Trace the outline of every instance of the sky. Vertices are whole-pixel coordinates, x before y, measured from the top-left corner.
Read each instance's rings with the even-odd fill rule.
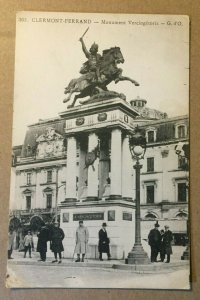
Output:
[[[88,50],[94,41],[99,45],[99,54],[105,49],[116,46],[120,47],[122,53],[125,60],[124,64],[118,66],[123,69],[123,75],[128,76],[140,83],[139,88],[127,81],[122,81],[117,84],[111,83],[107,89],[125,94],[128,102],[138,96],[147,100],[147,106],[167,113],[169,117],[187,114],[189,103],[189,23],[188,16],[146,15],[90,14],[32,12],[21,12],[17,14],[16,23],[15,77],[14,96],[13,139],[13,145],[19,145],[23,143],[28,125],[35,123],[40,119],[58,117],[60,112],[65,111],[69,103],[64,104],[64,89],[72,79],[80,77],[79,70],[86,59],[82,51],[79,39],[88,27],[84,40]],[[105,24],[105,22],[122,22],[125,24]]]

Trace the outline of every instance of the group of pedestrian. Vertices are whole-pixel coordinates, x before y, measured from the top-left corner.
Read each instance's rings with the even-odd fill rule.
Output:
[[[45,225],[40,228],[37,235],[38,239],[37,246],[37,250],[40,254],[40,261],[46,262],[47,242],[50,241],[50,248],[54,254],[54,258],[52,263],[62,263],[62,256],[61,254],[64,250],[63,244],[62,242],[65,236],[64,232],[60,227],[58,222],[55,222],[53,226],[49,227]],[[160,261],[162,262],[166,259],[166,263],[170,263],[170,257],[172,253],[172,245],[173,235],[169,228],[168,224],[164,226],[165,230],[159,230],[160,226],[157,221],[154,225],[154,229],[151,229],[148,236],[148,242],[151,248],[151,261],[152,263]],[[84,262],[85,256],[88,250],[88,246],[89,234],[87,227],[84,226],[82,220],[80,220],[79,225],[76,231],[76,243],[73,255],[73,259],[76,252],[77,256],[75,262]],[[110,248],[110,240],[108,236],[106,228],[107,224],[104,222],[98,234],[99,240],[98,246],[99,254],[99,260],[103,262],[102,254],[105,253],[107,254],[107,259],[110,260],[111,259]],[[31,258],[31,250],[34,249],[33,237],[30,230],[29,230],[25,236],[23,241],[24,243],[24,257],[25,259],[28,251],[29,253],[29,258]],[[11,255],[12,253],[15,234],[14,233],[14,229],[11,227],[8,234],[8,259],[12,259]],[[160,252],[160,260],[158,260],[158,255]]]
[[[87,252],[87,248],[89,237],[89,233],[87,227],[86,228],[83,224],[83,220],[79,221],[79,226],[76,231],[76,244],[73,256],[76,252],[77,256],[76,262],[84,262],[84,259]],[[106,229],[107,225],[108,224],[104,223],[103,222],[102,227],[99,231],[99,242],[98,246],[99,254],[99,260],[102,261],[103,261],[102,257],[102,253],[106,253],[109,261],[111,259],[109,243],[110,243],[110,239],[108,237]],[[82,256],[82,257],[79,256],[83,255]]]
[[[160,252],[160,261],[163,262],[164,262],[166,256],[166,263],[169,263],[170,261],[170,257],[172,253],[172,247],[173,235],[171,231],[169,230],[169,226],[167,225],[164,226],[165,230],[159,230],[160,225],[159,225],[157,221],[154,226],[154,229],[150,230],[148,237],[148,242],[151,248],[151,263],[158,262],[158,255]]]
[[[42,226],[40,230],[37,235],[38,236],[37,251],[38,252],[40,253],[40,257],[39,261],[40,261],[46,262],[47,242],[50,241],[50,248],[54,254],[54,259],[51,263],[57,263],[55,262],[61,263],[62,259],[61,252],[64,251],[63,243],[62,242],[65,236],[65,235],[63,231],[59,226],[59,222],[55,222],[53,227],[49,228],[46,226]]]
[[[38,261],[46,262],[47,242],[50,241],[50,248],[54,254],[54,258],[51,263],[62,263],[62,256],[61,254],[64,250],[63,244],[62,242],[65,236],[64,232],[60,227],[58,222],[56,222],[51,226],[47,226],[45,225],[40,228],[37,234],[38,239],[36,251],[40,253],[40,258]],[[84,262],[85,256],[88,250],[89,232],[87,228],[83,224],[83,220],[79,220],[79,225],[76,231],[76,243],[74,251],[73,258],[76,252],[77,256],[75,262]],[[106,252],[108,260],[112,259],[111,258],[110,251],[110,245],[109,247],[110,240],[108,237],[106,229],[107,224],[103,222],[102,227],[99,231],[99,242],[98,246],[99,254],[99,260],[103,262],[102,254]],[[24,257],[25,259],[28,251],[29,254],[29,258],[31,258],[31,251],[34,250],[34,246],[33,237],[29,229],[23,240],[23,245]],[[14,238],[14,231],[11,227],[9,231],[8,246],[8,259],[12,258],[11,256],[13,248]]]

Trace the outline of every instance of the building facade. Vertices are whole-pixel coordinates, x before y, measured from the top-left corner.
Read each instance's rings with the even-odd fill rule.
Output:
[[[130,250],[134,242],[135,180],[134,163],[129,148],[129,137],[137,125],[145,132],[147,144],[146,151],[142,163],[140,188],[141,198],[141,215],[142,239],[147,239],[148,232],[157,219],[162,227],[167,223],[171,228],[177,242],[186,234],[188,214],[188,157],[181,153],[176,151],[178,145],[188,145],[188,116],[181,116],[170,118],[164,113],[146,107],[146,100],[138,98],[128,103],[121,99],[114,99],[95,102],[72,108],[60,114],[58,118],[40,121],[28,127],[23,145],[13,147],[12,183],[10,197],[10,216],[11,222],[37,228],[42,222],[47,223],[53,222],[58,207],[61,226],[65,230],[66,237],[64,241],[66,251],[65,256],[69,258],[73,254],[75,242],[75,231],[79,220],[84,220],[90,234],[88,257],[97,257],[98,247],[98,232],[103,222],[107,222],[109,234],[111,239],[111,249],[113,257],[120,258],[125,257]]]

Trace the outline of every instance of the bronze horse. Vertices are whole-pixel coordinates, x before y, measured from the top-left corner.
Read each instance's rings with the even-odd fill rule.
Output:
[[[100,65],[100,69],[99,67],[100,72],[101,82],[97,81],[95,78],[95,72],[89,72],[83,75],[76,79],[72,79],[69,84],[65,89],[65,94],[69,94],[67,98],[63,100],[64,103],[70,101],[72,94],[79,92],[74,98],[72,104],[67,107],[69,108],[74,106],[78,98],[83,98],[88,96],[92,96],[99,93],[104,91],[108,91],[107,86],[110,82],[115,81],[115,83],[126,80],[132,82],[136,86],[140,86],[137,82],[131,78],[122,76],[122,69],[116,66],[120,63],[124,63],[124,59],[119,47],[113,47],[103,51],[102,59]]]

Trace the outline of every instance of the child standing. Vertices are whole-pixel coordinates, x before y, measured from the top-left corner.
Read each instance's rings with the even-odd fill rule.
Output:
[[[28,233],[24,238],[24,248],[25,246],[24,254],[24,258],[26,258],[26,254],[28,250],[29,252],[29,258],[31,258],[31,249],[35,248],[34,247],[33,242],[33,238],[31,234],[31,231],[28,231]]]

